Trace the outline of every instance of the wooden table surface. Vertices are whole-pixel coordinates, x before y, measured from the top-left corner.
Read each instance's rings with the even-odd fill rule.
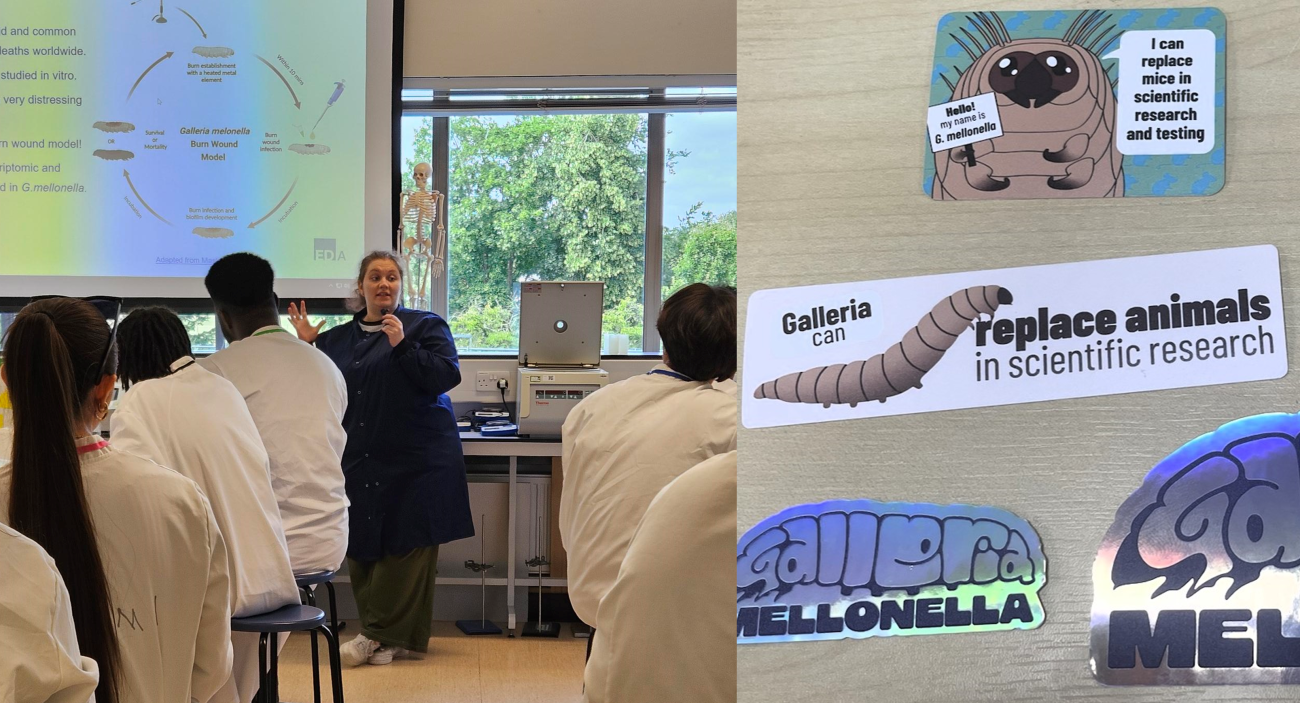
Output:
[[[1299,322],[1300,172],[1287,164],[1300,156],[1300,2],[1225,0],[1217,4],[1228,18],[1226,187],[1216,196],[1107,200],[934,203],[921,193],[922,145],[937,20],[948,11],[1166,7],[1173,3],[1000,1],[978,4],[916,0],[739,0],[738,12],[739,91],[739,269],[742,327],[747,295],[764,289],[1272,243],[1280,250],[1288,333]],[[1186,441],[1233,419],[1265,412],[1296,412],[1300,401],[1300,373],[1281,380],[740,432],[739,531],[788,506],[834,498],[999,505],[1029,520],[1041,535],[1049,563],[1045,623],[1039,630],[742,646],[738,658],[740,701],[1193,700],[1276,700],[1300,697],[1295,687],[1107,688],[1095,683],[1089,671],[1088,628],[1092,596],[1091,569],[1098,545],[1121,502],[1137,487],[1151,466]],[[1291,361],[1300,347],[1292,333]]]

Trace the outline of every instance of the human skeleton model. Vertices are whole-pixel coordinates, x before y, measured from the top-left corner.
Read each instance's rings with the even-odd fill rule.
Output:
[[[416,164],[413,174],[416,189],[404,194],[398,237],[408,272],[407,300],[420,301],[417,305],[427,303],[428,299],[430,276],[440,277],[446,253],[446,238],[445,227],[440,217],[444,203],[444,196],[440,192],[426,190],[431,168],[428,163]]]

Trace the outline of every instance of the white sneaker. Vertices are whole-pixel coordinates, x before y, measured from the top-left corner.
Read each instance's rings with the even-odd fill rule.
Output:
[[[368,657],[368,664],[373,665],[385,665],[389,664],[395,659],[406,658],[409,654],[409,650],[398,647],[382,646]]]
[[[344,644],[340,648],[341,659],[344,664],[351,667],[359,666],[367,662],[375,651],[381,647],[380,643],[369,639],[360,633],[356,638]]]

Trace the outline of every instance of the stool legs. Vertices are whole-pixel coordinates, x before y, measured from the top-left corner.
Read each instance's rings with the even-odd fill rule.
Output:
[[[341,672],[342,668],[338,637],[329,627],[322,626],[316,629],[326,638],[326,644],[330,660],[332,695],[333,703],[344,703],[344,696]]]
[[[279,639],[278,634],[274,634],[269,638],[270,668],[270,694],[267,699],[266,703],[280,703],[278,684],[278,661]]]
[[[318,634],[314,629],[311,633],[312,668],[314,703],[321,703],[321,695],[319,669]],[[307,605],[314,607],[316,606],[314,591],[311,587],[305,587],[301,589],[304,594]]]
[[[337,616],[335,587],[332,581],[326,581],[325,585],[329,593],[330,601],[330,627],[337,638],[340,632],[339,621]]]
[[[267,662],[268,633],[261,633],[259,640],[259,690],[258,699],[263,703],[267,703],[270,690],[270,680]]]

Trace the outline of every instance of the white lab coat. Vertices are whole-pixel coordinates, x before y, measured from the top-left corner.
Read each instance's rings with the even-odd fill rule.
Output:
[[[125,703],[210,702],[231,674],[229,587],[226,548],[208,501],[194,481],[144,459],[108,446],[81,454],[82,479],[106,575],[122,660],[121,700]],[[6,522],[13,467],[6,460],[0,468],[0,522]],[[83,438],[78,444],[93,445],[99,438]]]
[[[83,703],[93,700],[99,676],[96,661],[80,655],[67,589],[53,561],[39,545],[6,526],[0,525],[0,599],[0,700],[9,703]]]
[[[633,538],[615,583],[598,607],[600,625],[585,672],[585,703],[662,703],[668,701],[699,703],[736,703],[736,644],[732,635],[735,571],[737,463],[735,451],[714,457],[688,471],[664,488],[649,506]]]
[[[715,455],[736,449],[736,382],[690,382],[659,374],[644,374],[607,386],[582,401],[570,413],[563,427],[563,483],[558,526],[568,558],[569,597],[576,613],[586,624],[599,628],[597,608],[613,583],[632,535],[652,499],[666,485],[688,469]],[[668,370],[662,363],[654,368]]]
[[[267,455],[242,396],[230,382],[198,366],[187,356],[172,364],[173,375],[134,384],[120,399],[111,420],[111,441],[118,450],[130,452],[170,468],[195,481],[209,501],[228,550],[231,612],[234,617],[255,615],[300,602],[291,567],[277,501],[271,486]],[[242,703],[250,703],[258,689],[258,634],[233,632],[234,664],[229,689]]]
[[[279,506],[293,570],[297,574],[338,569],[345,557],[348,540],[348,505],[341,463],[347,436],[341,425],[348,395],[341,372],[326,355],[278,327],[267,327],[198,362],[204,368],[231,381],[245,400],[269,457],[272,484]]]

